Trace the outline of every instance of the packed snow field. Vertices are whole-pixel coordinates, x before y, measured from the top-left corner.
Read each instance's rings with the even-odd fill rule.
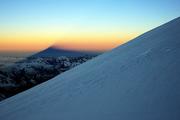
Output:
[[[94,58],[92,56],[72,57],[65,57],[61,56],[63,57],[34,57],[19,59],[14,57],[13,62],[12,59],[9,60],[8,58],[12,58],[13,57],[6,57],[6,62],[0,66],[0,100],[10,97],[14,95],[30,88],[34,86],[50,79],[56,76],[57,75],[62,73],[70,69],[87,61],[92,58]],[[14,62],[18,60],[16,59],[21,60],[18,62]]]
[[[179,120],[180,118],[180,65],[180,17],[170,22],[154,29],[113,50],[97,57],[58,76],[31,89],[5,100],[0,103],[0,119],[3,120],[79,120]]]

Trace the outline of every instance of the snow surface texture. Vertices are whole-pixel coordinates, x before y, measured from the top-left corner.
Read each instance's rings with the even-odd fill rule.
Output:
[[[119,47],[92,60],[60,75],[51,80],[13,97],[0,103],[0,119],[3,120],[79,120],[180,120],[180,44],[180,18],[179,18],[150,31]]]

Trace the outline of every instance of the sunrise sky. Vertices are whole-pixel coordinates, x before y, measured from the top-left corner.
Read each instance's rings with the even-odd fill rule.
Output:
[[[21,51],[31,51],[29,52],[39,51],[48,47],[55,44],[56,47],[79,50],[85,50],[102,51],[111,49],[143,33],[168,21],[180,16],[180,1],[178,0],[109,0],[0,0],[0,52]]]

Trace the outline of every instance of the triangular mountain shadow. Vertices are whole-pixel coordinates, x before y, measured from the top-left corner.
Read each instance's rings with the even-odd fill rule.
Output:
[[[57,48],[56,48],[52,46],[53,47],[50,47],[38,53],[31,56],[32,57],[59,57],[63,56],[68,57],[75,57],[90,56],[96,56],[102,53],[100,52],[92,52],[88,51],[90,52],[87,51],[87,52],[72,50]]]

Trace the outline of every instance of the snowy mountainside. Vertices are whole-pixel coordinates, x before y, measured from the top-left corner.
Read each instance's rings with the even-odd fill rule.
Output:
[[[99,56],[92,60],[60,75],[54,78],[50,81],[44,83],[4,101],[0,103],[0,119],[7,120],[15,119],[20,120],[26,119],[27,120],[52,120],[110,120],[180,120],[180,113],[179,115],[180,108],[180,62],[180,18],[177,18],[136,38],[129,42],[111,51]]]

